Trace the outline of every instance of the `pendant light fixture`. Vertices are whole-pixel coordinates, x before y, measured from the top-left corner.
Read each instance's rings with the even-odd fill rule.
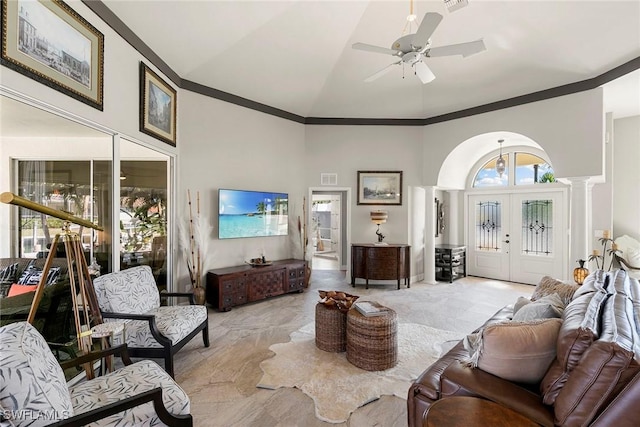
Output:
[[[504,141],[505,140],[501,139],[497,141],[500,145],[500,152],[499,157],[496,161],[496,170],[501,178],[504,173],[506,169],[506,162],[502,155],[502,145]]]

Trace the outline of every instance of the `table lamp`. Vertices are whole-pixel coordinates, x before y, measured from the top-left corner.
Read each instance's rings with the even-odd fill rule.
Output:
[[[380,224],[385,223],[388,217],[388,212],[379,210],[370,212],[370,217],[372,222],[378,225],[376,233],[378,237],[378,243],[382,243],[385,237],[380,231]]]

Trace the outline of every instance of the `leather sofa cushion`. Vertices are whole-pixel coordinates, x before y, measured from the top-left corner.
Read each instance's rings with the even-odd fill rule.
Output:
[[[559,332],[556,349],[557,353],[556,359],[551,365],[541,382],[541,393],[545,404],[553,405],[558,394],[566,382],[570,373],[578,363],[586,350],[599,335],[600,331],[599,315],[608,297],[606,293],[598,291],[584,294],[577,297],[565,308],[562,325]]]
[[[614,391],[619,391],[634,373],[639,371],[637,362],[633,361],[633,353],[612,342],[596,341],[588,348],[579,364],[573,371],[560,391],[555,401],[554,408],[556,424],[568,427],[588,425],[604,406],[610,402],[615,395]]]
[[[640,371],[640,365],[634,358],[634,350],[638,351],[638,326],[633,317],[634,311],[633,302],[625,294],[615,293],[607,298],[601,313],[601,336],[584,353],[578,364],[570,374],[564,386],[560,391],[555,402],[555,418],[558,425],[587,425],[605,406],[609,404],[620,390],[627,385],[630,379]]]
[[[637,414],[640,403],[640,374],[638,372],[616,396],[611,403],[592,423],[590,427],[637,427],[638,423]]]
[[[539,383],[556,356],[556,344],[559,330],[562,323],[561,319],[553,318],[524,322],[507,322],[490,325],[484,328],[479,334],[478,345],[471,357],[472,365],[492,374],[507,380],[525,383]]]

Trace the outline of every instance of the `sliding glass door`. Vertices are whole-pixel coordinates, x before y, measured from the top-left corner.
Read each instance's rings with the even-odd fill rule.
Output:
[[[160,291],[167,288],[167,282],[169,245],[167,228],[169,221],[169,195],[170,157],[156,151],[143,147],[121,138],[120,187],[120,210],[119,217],[121,270],[140,265],[150,265]]]
[[[17,160],[18,180],[17,192],[19,196],[51,208],[63,211],[105,227],[105,232],[100,232],[74,224],[69,228],[80,235],[87,262],[100,265],[104,272],[112,270],[109,260],[109,246],[106,237],[111,226],[110,210],[108,209],[111,178],[111,161],[80,160],[70,161]],[[18,208],[18,256],[25,258],[45,258],[51,250],[55,235],[62,232],[63,221],[25,208]]]

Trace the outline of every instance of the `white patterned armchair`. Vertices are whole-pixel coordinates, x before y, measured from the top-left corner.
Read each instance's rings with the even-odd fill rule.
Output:
[[[68,388],[62,368],[51,351],[42,335],[28,322],[18,322],[0,327],[0,425],[23,426],[65,425],[72,426],[118,426],[122,425],[151,426],[165,425],[193,426],[189,397],[159,365],[152,361],[145,360],[131,364],[124,344],[102,352],[90,353],[72,362],[85,363],[110,354],[121,353],[125,366],[107,375],[83,382]],[[68,362],[62,365],[73,365]]]
[[[174,378],[173,355],[201,331],[205,347],[209,347],[208,320],[207,306],[193,305],[193,295],[189,293],[173,293],[163,292],[161,297],[190,297],[191,305],[160,306],[161,295],[158,290],[150,266],[138,266],[121,271],[105,274],[93,280],[95,291],[104,322],[115,321],[125,322],[125,340],[131,357],[152,358],[163,358],[166,371]]]

